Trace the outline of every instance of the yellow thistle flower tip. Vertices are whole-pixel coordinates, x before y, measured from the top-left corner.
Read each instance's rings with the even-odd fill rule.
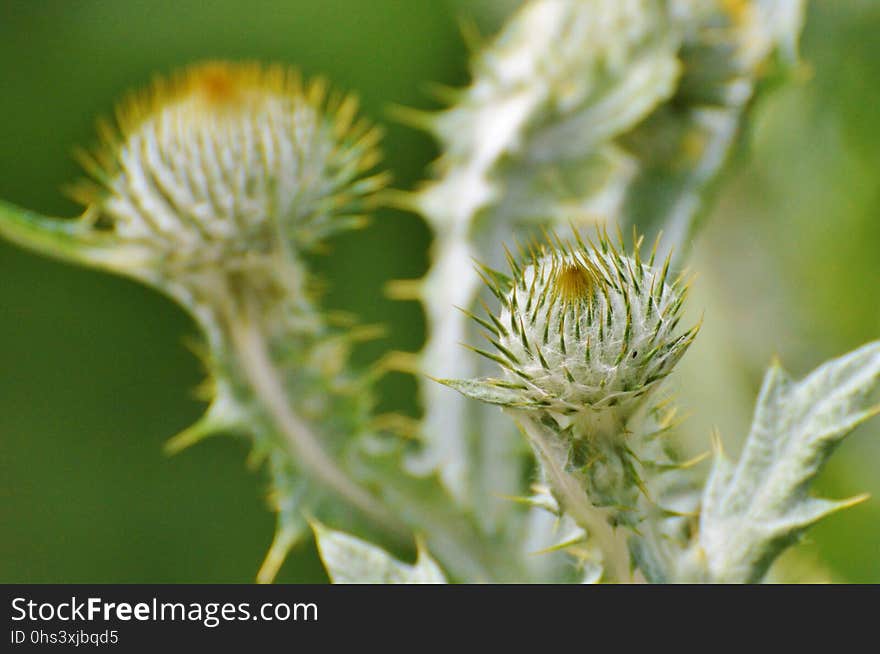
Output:
[[[572,304],[582,300],[586,300],[590,298],[597,281],[595,277],[580,261],[574,260],[563,263],[555,276],[554,283],[556,291],[565,304]]]

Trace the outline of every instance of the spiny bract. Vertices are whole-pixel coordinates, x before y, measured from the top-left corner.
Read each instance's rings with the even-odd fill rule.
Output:
[[[667,376],[693,340],[699,326],[675,335],[687,289],[680,278],[668,284],[669,258],[661,268],[654,267],[654,254],[646,264],[641,261],[637,246],[632,257],[623,254],[602,231],[595,242],[585,243],[576,232],[576,243],[566,242],[556,237],[542,245],[532,245],[524,266],[509,256],[512,278],[484,268],[484,279],[501,302],[500,314],[479,322],[490,332],[486,335],[498,353],[480,352],[497,361],[505,370],[507,380],[486,380],[510,392],[517,399],[508,406],[543,409],[565,415],[610,410],[620,421],[626,419],[654,387]]]
[[[262,253],[307,247],[323,236],[350,223],[363,199],[383,184],[381,175],[358,179],[377,162],[378,130],[355,118],[358,103],[354,97],[328,93],[322,79],[304,84],[296,70],[277,65],[210,62],[192,66],[166,79],[157,79],[149,90],[131,95],[116,111],[116,128],[105,122],[99,124],[102,146],[92,154],[81,152],[79,158],[92,178],[72,186],[71,195],[87,206],[86,217],[98,229],[108,231],[129,244],[138,244],[148,258],[192,269],[214,265],[231,268]]]

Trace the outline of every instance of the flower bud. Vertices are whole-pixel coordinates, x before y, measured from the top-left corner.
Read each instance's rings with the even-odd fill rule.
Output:
[[[578,236],[576,243],[559,241],[531,247],[525,266],[510,257],[511,277],[483,268],[483,278],[501,302],[501,311],[487,320],[479,319],[497,353],[477,351],[497,361],[505,369],[505,380],[482,380],[484,390],[493,386],[497,394],[485,393],[478,398],[513,408],[545,410],[561,416],[588,416],[595,429],[618,428],[641,403],[642,399],[668,375],[694,339],[699,326],[680,334],[676,333],[687,288],[679,281],[667,282],[669,258],[661,268],[654,267],[654,258],[643,264],[637,248],[631,258],[611,243],[606,234],[600,232],[597,243],[585,244]],[[602,426],[602,414],[614,423]],[[466,392],[460,384],[452,383],[453,387]]]
[[[328,96],[323,81],[304,84],[296,72],[280,66],[264,67],[254,64],[207,63],[191,67],[167,79],[157,79],[150,90],[130,97],[117,111],[117,126],[101,125],[102,146],[93,154],[81,153],[80,159],[93,179],[72,187],[72,195],[87,206],[86,214],[96,229],[111,233],[126,245],[138,247],[151,264],[175,271],[209,272],[216,267],[225,270],[271,268],[266,255],[298,251],[311,246],[328,233],[350,224],[364,199],[382,185],[382,176],[362,177],[377,161],[378,130],[355,118],[357,103],[353,97]]]

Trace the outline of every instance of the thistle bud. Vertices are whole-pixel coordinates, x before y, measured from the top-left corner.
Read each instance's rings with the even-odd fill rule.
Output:
[[[116,260],[117,267],[154,267],[176,282],[186,273],[203,282],[204,273],[243,269],[268,276],[278,267],[273,255],[295,253],[312,246],[326,235],[359,220],[356,214],[366,198],[383,184],[382,176],[363,177],[377,161],[378,130],[355,118],[357,103],[355,98],[329,94],[322,80],[304,84],[296,72],[280,66],[264,67],[254,64],[206,63],[189,68],[168,79],[157,79],[150,90],[132,96],[117,109],[117,126],[101,125],[102,145],[93,154],[82,152],[79,158],[92,178],[70,188],[72,196],[87,206],[85,218],[95,230],[116,238],[117,245],[128,246],[129,257]]]
[[[649,262],[642,262],[637,247],[632,257],[625,255],[601,232],[596,243],[587,244],[578,236],[575,243],[560,241],[533,246],[524,264],[509,256],[511,277],[483,268],[483,279],[502,304],[499,312],[487,319],[477,318],[496,352],[477,351],[501,364],[506,379],[491,379],[465,385],[451,381],[452,387],[487,401],[518,409],[548,411],[557,416],[586,417],[596,429],[603,429],[601,416],[607,416],[618,428],[670,372],[694,339],[698,328],[676,333],[687,289],[680,280],[668,281],[669,259],[660,267],[655,267],[653,254]]]

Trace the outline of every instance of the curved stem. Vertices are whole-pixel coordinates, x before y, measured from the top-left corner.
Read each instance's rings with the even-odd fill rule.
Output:
[[[412,523],[429,538],[431,545],[442,560],[450,565],[453,571],[464,574],[465,578],[486,581],[492,580],[494,576],[480,555],[479,545],[466,525],[458,524],[459,529],[448,529],[438,517],[415,505],[405,493],[395,498],[394,504],[401,513],[402,521],[382,503],[354,481],[327,455],[310,426],[298,416],[292,407],[283,384],[269,355],[263,331],[258,321],[253,318],[255,312],[246,310],[228,318],[230,336],[243,373],[258,398],[287,442],[291,454],[301,467],[348,503],[376,521],[391,534],[410,543],[413,533],[403,520]],[[282,541],[267,558],[268,567],[260,574],[268,578],[278,558],[277,553],[285,545]]]
[[[345,474],[327,454],[309,425],[299,417],[291,406],[284,386],[276,371],[269,355],[264,335],[258,323],[252,317],[254,312],[246,312],[229,321],[230,334],[242,371],[280,433],[285,439],[296,461],[313,476],[343,499],[397,535],[409,535],[410,531],[378,501],[374,497]]]

